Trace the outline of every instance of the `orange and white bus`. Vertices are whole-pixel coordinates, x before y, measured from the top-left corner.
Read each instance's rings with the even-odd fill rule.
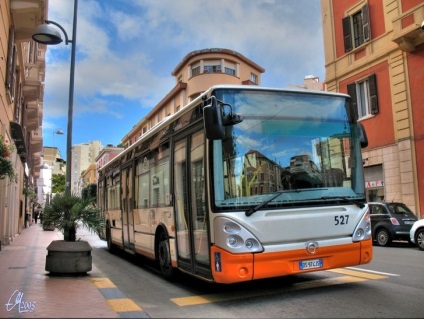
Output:
[[[216,85],[212,87],[174,114],[164,119],[145,133],[133,144],[99,170],[98,204],[105,219],[104,237],[110,250],[122,249],[133,254],[139,254],[155,260],[164,276],[170,277],[178,270],[211,282],[232,283],[370,263],[372,256],[372,243],[369,213],[365,197],[365,186],[361,150],[367,143],[365,131],[357,121],[356,112],[349,96],[344,94],[298,89],[276,89],[253,86]]]

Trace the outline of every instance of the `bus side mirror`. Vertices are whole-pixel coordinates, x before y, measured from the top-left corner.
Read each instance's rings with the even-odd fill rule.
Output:
[[[368,145],[368,141],[366,132],[364,127],[362,123],[357,123],[358,125],[358,131],[359,135],[360,143],[361,148],[366,148]]]
[[[204,107],[203,109],[204,125],[207,139],[214,140],[221,140],[224,138],[225,132],[223,123],[223,119],[222,106],[217,102],[216,98],[212,96],[209,100],[209,104]]]

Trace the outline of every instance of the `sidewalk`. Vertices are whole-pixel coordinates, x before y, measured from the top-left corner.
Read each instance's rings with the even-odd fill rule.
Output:
[[[51,241],[63,239],[62,233],[56,231],[43,231],[40,224],[33,224],[29,227],[24,229],[20,235],[9,245],[1,248],[0,255],[0,318],[119,318],[121,315],[112,308],[100,290],[95,286],[95,279],[102,276],[94,265],[92,270],[88,272],[87,276],[59,277],[50,276],[49,272],[45,271],[45,261],[47,253],[46,249]]]

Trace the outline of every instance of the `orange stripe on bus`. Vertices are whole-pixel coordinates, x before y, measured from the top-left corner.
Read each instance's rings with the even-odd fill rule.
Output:
[[[212,269],[215,282],[222,283],[230,283],[289,275],[307,272],[339,268],[361,264],[369,263],[372,258],[372,240],[350,244],[325,247],[319,247],[316,253],[312,255],[307,253],[305,249],[280,252],[249,254],[231,254],[214,245],[211,250]],[[303,260],[315,259],[321,258],[323,262],[323,267],[305,270],[299,269],[299,262]],[[216,266],[215,253],[219,253],[220,259],[220,263],[219,267]]]

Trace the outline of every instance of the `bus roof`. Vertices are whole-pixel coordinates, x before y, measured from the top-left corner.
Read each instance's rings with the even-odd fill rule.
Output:
[[[253,85],[240,85],[222,84],[218,84],[220,85],[215,85],[209,88],[206,92],[208,93],[214,90],[219,89],[239,89],[244,90],[249,89],[247,90],[268,91],[293,92],[301,92],[307,94],[316,94],[336,96],[344,97],[348,97],[350,96],[344,93],[318,90],[301,88],[297,87],[286,87],[282,88],[270,87],[264,87]]]

